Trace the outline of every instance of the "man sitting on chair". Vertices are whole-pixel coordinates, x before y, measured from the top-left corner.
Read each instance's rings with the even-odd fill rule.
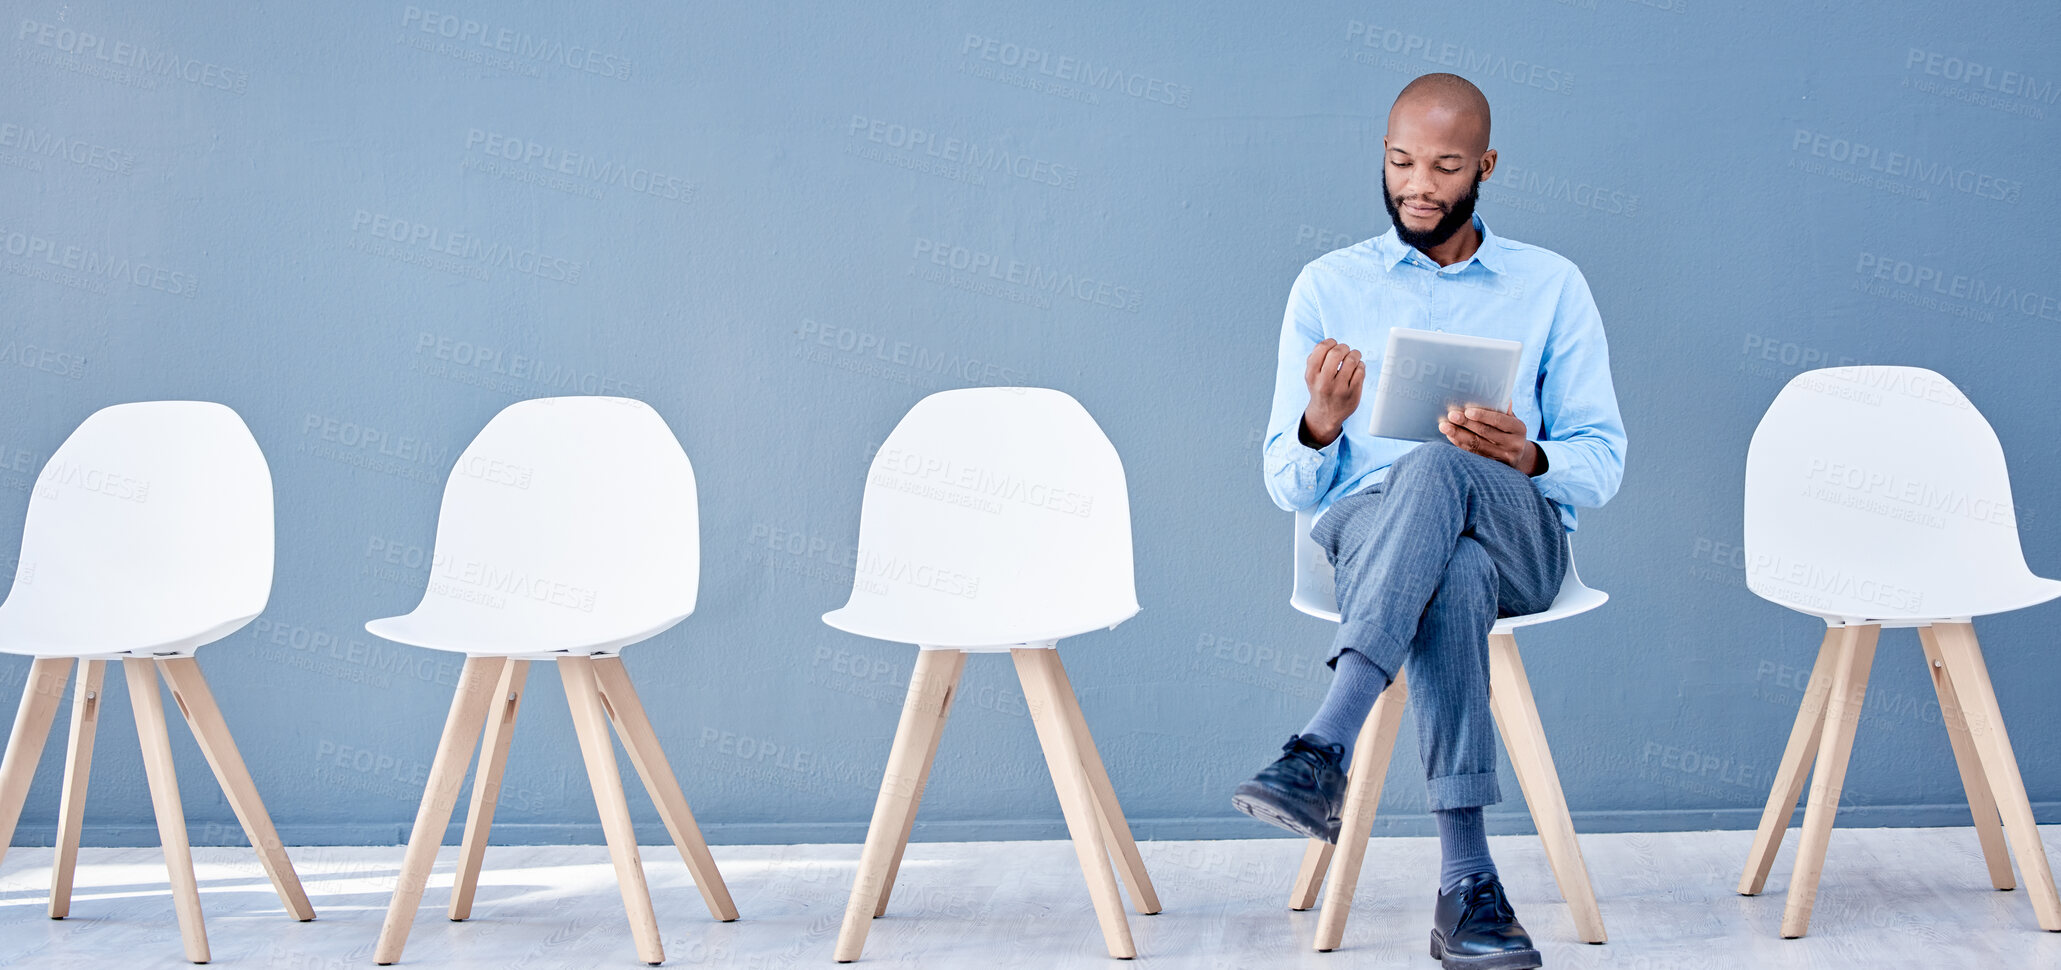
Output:
[[[1545,611],[1559,591],[1569,560],[1566,534],[1576,528],[1574,506],[1601,507],[1619,488],[1626,445],[1598,312],[1584,277],[1570,261],[1548,250],[1496,236],[1474,214],[1480,184],[1495,170],[1488,103],[1476,86],[1453,74],[1429,74],[1411,81],[1393,103],[1384,140],[1383,193],[1393,230],[1308,263],[1291,288],[1280,339],[1276,387],[1264,454],[1265,485],[1280,508],[1318,512],[1310,535],[1334,564],[1341,623],[1328,660],[1336,677],[1315,717],[1285,744],[1283,757],[1235,790],[1238,810],[1306,836],[1337,840],[1351,750],[1377,697],[1405,669],[1443,855],[1434,925],[1448,967],[1539,967],[1538,955],[1505,899],[1486,842],[1481,807],[1499,802],[1489,691],[1488,636],[1497,617]],[[1380,348],[1394,326],[1519,340],[1525,346],[1511,405],[1451,409],[1438,427],[1444,438],[1421,443],[1373,437],[1358,410],[1367,372],[1360,347]]]

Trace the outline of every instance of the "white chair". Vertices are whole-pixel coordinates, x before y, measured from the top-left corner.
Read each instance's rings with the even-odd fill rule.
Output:
[[[1110,955],[1128,959],[1136,953],[1110,866],[1111,854],[1140,914],[1158,913],[1159,903],[1055,647],[1059,639],[1117,625],[1137,613],[1126,480],[1117,452],[1085,409],[1064,392],[1039,388],[972,388],[933,393],[916,404],[883,442],[871,463],[862,505],[854,587],[848,604],[823,616],[837,630],[920,647],[835,952],[838,963],[859,959],[872,919],[884,913],[967,653],[1011,653]]]
[[[698,509],[694,475],[688,458],[660,415],[639,401],[606,397],[566,397],[518,401],[493,418],[457,460],[445,487],[427,590],[415,611],[366,623],[368,631],[392,641],[467,655],[374,957],[382,966],[399,960],[476,744],[482,747],[448,913],[452,921],[468,918],[528,667],[532,661],[556,661],[640,960],[657,965],[663,949],[608,731],[613,725],[713,916],[722,921],[736,920],[737,912],[619,656],[620,649],[668,630],[694,610],[699,576]]]
[[[10,842],[73,662],[78,661],[48,913],[54,920],[68,916],[106,663],[118,660],[126,677],[186,957],[205,964],[210,956],[158,680],[161,673],[289,915],[304,922],[315,916],[194,656],[199,647],[231,634],[261,613],[268,599],[273,569],[273,493],[266,461],[243,421],[228,407],[208,402],[168,401],[116,405],[91,414],[49,458],[32,492],[12,591],[0,609],[0,652],[35,657],[0,770],[0,856]]]
[[[1738,889],[1751,896],[1762,889],[1807,776],[1811,785],[1781,927],[1783,938],[1806,933],[1880,630],[1885,627],[1916,627],[1993,886],[2013,889],[2010,853],[2015,853],[2041,929],[2061,932],[2061,905],[1971,618],[2029,607],[2061,596],[2061,582],[2031,574],[2021,552],[2003,451],[1989,424],[1952,382],[1928,369],[1894,366],[1856,366],[1807,371],[1789,381],[1752,436],[1745,473],[1744,540],[1748,589],[1766,599],[1821,619],[1827,627]]]
[[[1491,710],[1563,898],[1567,901],[1579,938],[1594,945],[1606,942],[1606,933],[1535,702],[1517,648],[1514,630],[1587,612],[1607,602],[1608,594],[1582,585],[1571,559],[1560,590],[1547,611],[1501,618],[1494,623],[1489,639],[1491,667]],[[1310,839],[1291,896],[1290,909],[1301,911],[1313,907],[1336,850],[1340,869],[1331,876],[1316,934],[1315,949],[1328,952],[1340,946],[1409,691],[1401,671],[1375,702],[1355,746],[1337,846],[1319,839]],[[1294,528],[1295,581],[1290,604],[1305,614],[1338,622],[1334,569],[1322,548],[1309,535],[1313,516],[1304,512],[1296,514]]]

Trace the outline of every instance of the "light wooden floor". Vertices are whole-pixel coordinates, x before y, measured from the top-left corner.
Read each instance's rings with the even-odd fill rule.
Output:
[[[1687,970],[1746,968],[2061,968],[2061,935],[2038,931],[2024,892],[1991,890],[1972,829],[1841,829],[1835,832],[1808,938],[1777,938],[1795,833],[1760,898],[1734,893],[1751,832],[1593,835],[1581,838],[1612,941],[1600,947],[1577,942],[1534,836],[1495,837],[1491,845],[1520,913],[1552,968]],[[1425,949],[1437,854],[1432,838],[1384,838],[1373,841],[1343,950],[1323,955],[1308,949],[1318,915],[1284,908],[1302,846],[1291,840],[1149,842],[1140,845],[1166,909],[1158,916],[1129,915],[1143,966],[1188,968],[1359,967],[1434,968]],[[912,843],[886,917],[875,923],[860,967],[1111,968],[1071,848],[1056,842]],[[605,848],[598,846],[493,847],[470,923],[450,923],[444,915],[456,847],[444,849],[401,967],[493,968],[638,967]],[[742,920],[713,923],[670,845],[643,850],[670,967],[832,968],[831,952],[859,853],[859,845],[715,846]],[[368,967],[402,849],[316,847],[291,850],[320,918],[306,925],[288,920],[248,848],[195,849],[215,965],[316,970]],[[0,869],[0,967],[186,968],[157,849],[82,849],[71,919],[45,918],[49,849],[15,848]],[[2050,854],[2061,855],[2061,825],[2041,830]]]

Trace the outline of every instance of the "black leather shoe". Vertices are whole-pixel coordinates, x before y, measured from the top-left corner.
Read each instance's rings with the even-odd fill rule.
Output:
[[[1250,816],[1307,837],[1336,843],[1347,782],[1342,766],[1343,747],[1314,736],[1294,735],[1283,746],[1284,755],[1233,791],[1233,807]]]
[[[1542,967],[1542,959],[1523,927],[1519,924],[1496,875],[1485,873],[1467,877],[1450,893],[1441,893],[1437,900],[1430,940],[1430,956],[1440,960],[1444,970],[1527,970]]]

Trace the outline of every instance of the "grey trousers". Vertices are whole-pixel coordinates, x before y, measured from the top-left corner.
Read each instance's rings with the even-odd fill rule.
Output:
[[[1407,672],[1410,704],[1415,710],[1432,811],[1494,804],[1502,800],[1496,781],[1496,739],[1489,701],[1488,636],[1497,617],[1544,611],[1555,598],[1569,563],[1568,541],[1556,507],[1521,471],[1435,438],[1405,453],[1392,465],[1384,481],[1339,499],[1314,525],[1310,536],[1326,551],[1334,567],[1341,622],[1328,662],[1334,665],[1342,650],[1355,649],[1393,678],[1398,668]]]

